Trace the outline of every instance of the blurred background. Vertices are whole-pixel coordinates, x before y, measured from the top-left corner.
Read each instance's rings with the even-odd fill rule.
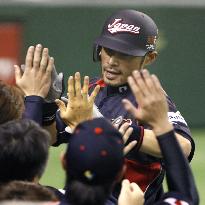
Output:
[[[55,0],[0,0],[0,78],[4,78],[11,83],[14,83],[13,72],[13,64],[23,64],[26,51],[28,46],[40,43],[45,47],[50,48],[50,55],[54,57],[56,66],[58,71],[63,71],[66,77],[77,71],[93,77],[100,73],[100,68],[98,63],[93,63],[92,58],[93,41],[99,34],[105,20],[113,11],[126,8],[139,10],[147,14],[152,17],[158,26],[160,35],[158,49],[159,55],[157,61],[147,69],[158,75],[166,91],[172,98],[189,125],[192,131],[196,144],[196,150],[192,165],[202,199],[201,204],[205,203],[205,192],[203,188],[205,185],[205,165],[203,157],[205,142],[205,79],[204,53],[205,43],[205,0],[140,0],[136,1],[132,0]],[[64,147],[51,149],[51,158],[49,162],[49,167],[41,183],[53,185],[61,187],[63,183],[63,174],[60,169],[58,162],[58,154]],[[59,174],[54,177],[49,174]]]

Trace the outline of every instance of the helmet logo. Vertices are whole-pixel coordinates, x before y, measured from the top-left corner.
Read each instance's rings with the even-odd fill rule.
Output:
[[[137,34],[139,34],[140,27],[137,26],[132,24],[122,23],[123,19],[115,19],[113,23],[108,25],[108,31],[112,34],[118,33],[121,32],[127,32]]]
[[[157,36],[148,36],[147,41],[147,42],[146,46],[147,50],[154,50],[155,49],[156,39],[157,41]]]

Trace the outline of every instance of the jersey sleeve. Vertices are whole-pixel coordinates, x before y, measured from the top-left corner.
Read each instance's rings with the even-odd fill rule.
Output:
[[[193,157],[195,149],[195,144],[193,138],[192,138],[190,130],[186,121],[179,111],[174,103],[169,96],[167,96],[167,100],[169,108],[168,114],[168,118],[169,120],[173,125],[175,132],[181,135],[185,138],[189,140],[191,144],[191,150],[190,154],[188,158],[189,161],[191,161]]]
[[[174,133],[175,132],[171,131],[163,135],[157,137],[161,151],[163,156],[166,173],[167,179],[168,188],[169,192],[164,195],[162,200],[160,204],[174,204],[179,205],[177,204],[186,205],[198,205],[199,201],[198,194],[196,187],[196,186],[192,172],[188,162],[183,153],[178,143]]]
[[[57,141],[51,146],[57,147],[55,146],[59,146],[59,145],[64,143],[68,143],[71,136],[71,133],[69,133],[66,131],[66,127],[67,127],[65,123],[64,123],[60,117],[59,111],[57,111],[56,114],[56,125],[57,135],[56,137]]]

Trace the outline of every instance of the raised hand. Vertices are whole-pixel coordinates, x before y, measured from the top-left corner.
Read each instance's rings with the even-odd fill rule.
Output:
[[[42,48],[42,44],[38,44],[36,47],[32,46],[29,47],[27,53],[25,60],[25,66],[23,74],[21,68],[17,65],[13,66],[15,67],[15,74],[16,82],[17,86],[21,88],[25,95],[26,96],[34,95],[43,97],[44,98],[46,97],[50,88],[51,82],[51,73],[53,68],[54,62],[54,58],[50,57],[49,56],[49,52],[48,48]]]
[[[67,107],[64,102],[58,99],[56,102],[60,110],[60,115],[63,120],[72,130],[81,122],[87,120],[92,119],[93,113],[93,108],[95,99],[99,91],[100,87],[101,86],[96,86],[90,96],[88,95],[89,81],[89,77],[85,75],[84,80],[83,87],[82,89],[81,82],[81,77],[79,72],[76,72],[74,78],[72,77],[74,76],[70,76],[68,80],[68,90],[67,97],[68,95],[68,100]]]
[[[144,69],[141,73],[138,71],[134,71],[132,75],[128,78],[128,82],[130,86],[138,104],[138,108],[134,107],[134,106],[131,102],[126,99],[123,100],[124,105],[127,110],[134,115],[134,117],[140,121],[146,122],[147,123],[152,126],[153,130],[159,133],[161,128],[169,130],[171,125],[168,121],[168,114],[167,116],[168,109],[168,105],[166,99],[165,92],[164,92],[158,79],[155,75],[150,75],[148,71]]]

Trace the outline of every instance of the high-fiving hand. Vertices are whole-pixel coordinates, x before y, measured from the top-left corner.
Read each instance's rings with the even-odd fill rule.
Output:
[[[73,130],[79,123],[84,121],[87,120],[92,119],[93,113],[93,108],[95,99],[100,89],[100,86],[96,86],[90,96],[88,95],[89,81],[89,77],[85,75],[84,79],[83,88],[81,85],[81,77],[79,72],[76,72],[74,78],[72,77],[74,76],[70,76],[68,80],[68,91],[67,95],[68,97],[68,101],[67,105],[61,100],[56,100],[56,102],[60,110],[60,115],[64,122]]]
[[[23,73],[22,72],[21,68],[17,65],[13,66],[15,67],[15,74],[16,82],[17,86],[21,88],[25,95],[26,96],[33,95],[40,96],[44,98],[47,96],[51,83],[51,73],[53,68],[54,62],[54,58],[50,57],[49,56],[49,52],[48,48],[42,48],[42,44],[38,44],[36,47],[32,46],[29,47],[27,53],[25,60],[25,69]]]

